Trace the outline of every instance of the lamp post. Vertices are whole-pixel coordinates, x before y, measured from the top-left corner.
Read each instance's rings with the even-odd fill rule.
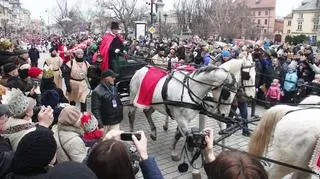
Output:
[[[160,40],[162,40],[162,27],[161,16],[163,9],[163,8],[165,4],[161,1],[163,0],[158,0],[158,2],[156,4],[158,12],[159,22],[159,28]]]
[[[47,13],[47,19],[48,17],[47,21],[48,19],[48,24],[46,25],[48,25],[47,29],[48,27],[48,35],[50,35],[50,24],[49,26],[50,22],[50,18],[48,9],[44,11]]]

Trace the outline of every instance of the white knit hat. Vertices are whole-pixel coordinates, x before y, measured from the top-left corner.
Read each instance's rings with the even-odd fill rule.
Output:
[[[13,88],[11,91],[7,91],[5,95],[3,96],[2,97],[2,104],[6,104],[9,106],[9,110],[11,114],[14,118],[19,118],[24,116],[27,111],[28,107],[32,109],[36,104],[35,100],[26,96],[18,89]]]

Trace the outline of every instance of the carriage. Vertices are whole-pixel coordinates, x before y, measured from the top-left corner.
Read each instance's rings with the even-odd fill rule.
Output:
[[[129,92],[130,88],[129,87],[131,79],[135,73],[135,72],[148,64],[144,57],[135,57],[131,56],[127,59],[124,58],[120,56],[114,60],[113,61],[114,72],[118,74],[116,81],[119,93],[120,93],[121,97],[124,97],[129,96]]]

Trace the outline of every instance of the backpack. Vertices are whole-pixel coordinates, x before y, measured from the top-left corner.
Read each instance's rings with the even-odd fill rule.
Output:
[[[294,91],[296,90],[297,78],[298,80],[297,73],[295,72],[291,73],[287,73],[285,77],[284,87],[285,91],[290,92]]]

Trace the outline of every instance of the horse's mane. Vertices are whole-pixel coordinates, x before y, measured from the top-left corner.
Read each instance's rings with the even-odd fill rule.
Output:
[[[204,67],[202,67],[195,72],[195,75],[197,75],[201,73],[208,73],[214,70],[219,69],[219,67],[211,65]]]

